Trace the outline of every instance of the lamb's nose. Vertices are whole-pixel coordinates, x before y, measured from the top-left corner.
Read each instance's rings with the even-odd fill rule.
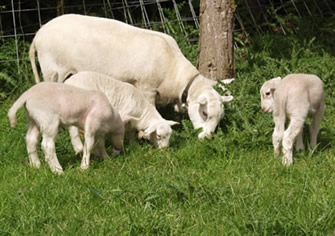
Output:
[[[263,106],[262,108],[262,112],[265,112],[265,108]]]

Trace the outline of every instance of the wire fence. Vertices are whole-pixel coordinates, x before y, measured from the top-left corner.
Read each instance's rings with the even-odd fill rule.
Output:
[[[170,34],[171,29],[170,24],[173,23],[177,24],[180,30],[190,42],[196,42],[197,38],[188,34],[187,26],[195,29],[199,29],[199,10],[200,0],[121,0],[114,1],[106,0],[98,0],[94,1],[84,0],[71,1],[71,3],[65,4],[63,0],[54,1],[53,4],[49,1],[33,0],[3,0],[0,4],[0,45],[9,40],[15,40],[16,48],[16,53],[10,57],[6,58],[0,58],[0,62],[5,61],[14,61],[27,60],[27,56],[20,56],[18,42],[21,40],[30,42],[38,29],[44,24],[56,16],[68,13],[74,13],[88,15],[93,15],[120,20],[129,24],[149,29],[158,30]],[[301,19],[315,17],[328,17],[334,15],[335,7],[335,0],[236,0],[237,6],[235,13],[235,32],[238,34],[264,34],[270,31],[278,32],[284,34],[296,31],[295,22],[297,18]]]

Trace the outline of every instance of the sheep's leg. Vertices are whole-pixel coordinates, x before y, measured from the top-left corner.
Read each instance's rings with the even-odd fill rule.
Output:
[[[310,144],[311,148],[315,148],[315,147],[317,143],[317,138],[320,128],[320,124],[322,119],[324,115],[324,102],[322,102],[317,112],[314,114],[312,122],[310,126]]]
[[[103,137],[99,137],[94,148],[94,150],[93,150],[95,155],[104,158],[102,159],[107,159],[109,155],[107,153],[105,147],[105,141]]]
[[[275,124],[274,131],[272,135],[272,141],[274,148],[274,154],[277,156],[279,156],[280,152],[280,148],[283,137],[285,125],[285,117],[275,116],[274,115],[274,120]]]
[[[284,165],[291,165],[293,162],[292,150],[294,142],[296,138],[303,128],[304,122],[305,119],[301,118],[292,118],[289,125],[287,129],[284,133],[282,145],[283,145],[283,153],[284,155],[282,161]]]
[[[36,168],[39,168],[41,164],[37,153],[37,146],[39,134],[40,133],[38,128],[34,121],[31,119],[29,119],[28,130],[25,137],[26,145],[29,158],[29,161],[30,165]]]
[[[42,148],[45,154],[45,158],[52,172],[60,174],[63,173],[63,170],[57,158],[55,150],[55,136],[57,135],[50,135],[46,133],[43,133]]]
[[[303,142],[303,128],[302,128],[300,133],[297,135],[296,144],[296,151],[303,151],[305,148]]]
[[[79,134],[79,130],[78,128],[74,126],[70,126],[69,129],[70,136],[71,138],[71,142],[76,154],[83,152],[83,145],[80,138]]]

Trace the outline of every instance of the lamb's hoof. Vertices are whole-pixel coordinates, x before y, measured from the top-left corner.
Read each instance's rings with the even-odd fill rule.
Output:
[[[198,139],[202,139],[201,140],[205,138],[206,138],[210,139],[212,136],[212,134],[211,133],[201,132],[200,134],[199,132]]]
[[[52,172],[55,174],[60,175],[64,173],[62,169],[60,168],[55,168],[51,170],[53,171]]]
[[[81,170],[87,170],[89,167],[89,165],[85,164],[81,164],[80,166]]]
[[[112,152],[113,156],[117,156],[120,155],[121,150],[113,149],[113,154]]]
[[[291,159],[284,158],[282,161],[282,164],[285,166],[289,166],[293,164],[293,160]]]

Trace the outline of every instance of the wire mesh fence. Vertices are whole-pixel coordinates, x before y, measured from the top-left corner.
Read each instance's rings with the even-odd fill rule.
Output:
[[[26,55],[20,55],[18,41],[22,40],[30,42],[37,30],[44,24],[56,16],[68,13],[74,13],[88,15],[92,15],[116,19],[139,27],[156,30],[171,34],[171,24],[176,24],[181,32],[185,36],[185,40],[192,42],[196,42],[197,38],[189,34],[187,28],[190,27],[196,30],[199,28],[199,10],[200,0],[118,0],[114,1],[106,0],[77,0],[73,1],[59,0],[42,1],[40,0],[3,0],[0,4],[0,44],[4,44],[9,40],[14,40],[16,45],[16,53],[6,58],[0,58],[0,62],[5,61],[13,61],[28,60]],[[296,31],[296,19],[328,17],[333,16],[335,9],[335,1],[331,0],[236,0],[237,7],[235,13],[235,32],[238,34],[264,34],[270,31],[285,34],[291,33]]]

